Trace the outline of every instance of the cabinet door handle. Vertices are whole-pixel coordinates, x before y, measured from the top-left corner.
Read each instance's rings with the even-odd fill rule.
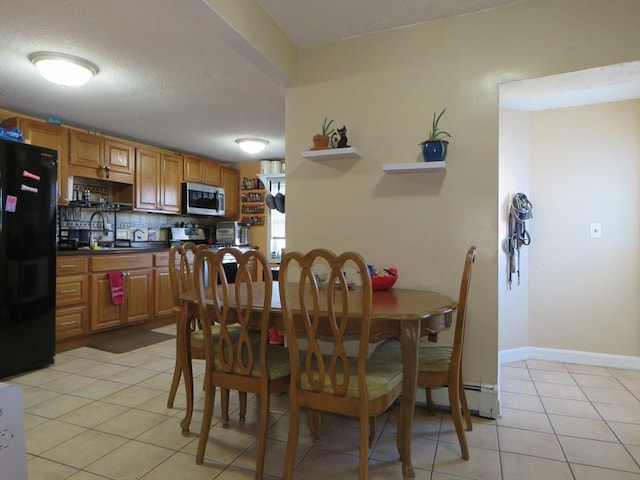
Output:
[[[66,265],[60,265],[59,268],[62,269],[74,268],[77,266],[74,264],[68,264]]]
[[[74,293],[78,291],[79,290],[73,289],[69,290],[62,290],[58,293],[63,294]]]
[[[68,322],[63,322],[58,325],[61,326],[72,325],[76,323],[75,321],[66,321]]]

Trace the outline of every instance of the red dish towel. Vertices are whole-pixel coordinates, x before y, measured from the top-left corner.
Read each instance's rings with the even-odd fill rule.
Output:
[[[111,293],[112,303],[116,305],[124,303],[124,284],[123,273],[120,271],[112,271],[107,273],[109,280],[110,287]]]

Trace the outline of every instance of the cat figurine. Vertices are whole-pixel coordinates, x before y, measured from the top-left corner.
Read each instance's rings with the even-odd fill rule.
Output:
[[[348,143],[347,145],[348,139],[346,135],[347,130],[345,125],[341,128],[337,128],[337,132],[339,135],[339,139],[337,143],[337,148],[344,148],[349,147]]]

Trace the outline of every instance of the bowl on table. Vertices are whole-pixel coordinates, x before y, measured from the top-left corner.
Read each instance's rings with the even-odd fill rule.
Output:
[[[383,276],[379,276],[381,275],[371,277],[372,286],[372,290],[376,291],[387,290],[391,288],[396,282],[398,277],[397,270],[394,268],[385,269],[387,274],[388,275]]]

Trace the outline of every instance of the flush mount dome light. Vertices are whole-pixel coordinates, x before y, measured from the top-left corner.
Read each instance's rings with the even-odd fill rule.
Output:
[[[79,57],[66,54],[50,52],[36,52],[29,55],[29,59],[37,68],[43,77],[52,82],[64,86],[80,86],[84,84],[93,76],[99,72],[99,68],[93,63]]]
[[[243,151],[252,154],[258,153],[264,150],[264,149],[269,143],[267,140],[254,138],[240,138],[235,141]]]

